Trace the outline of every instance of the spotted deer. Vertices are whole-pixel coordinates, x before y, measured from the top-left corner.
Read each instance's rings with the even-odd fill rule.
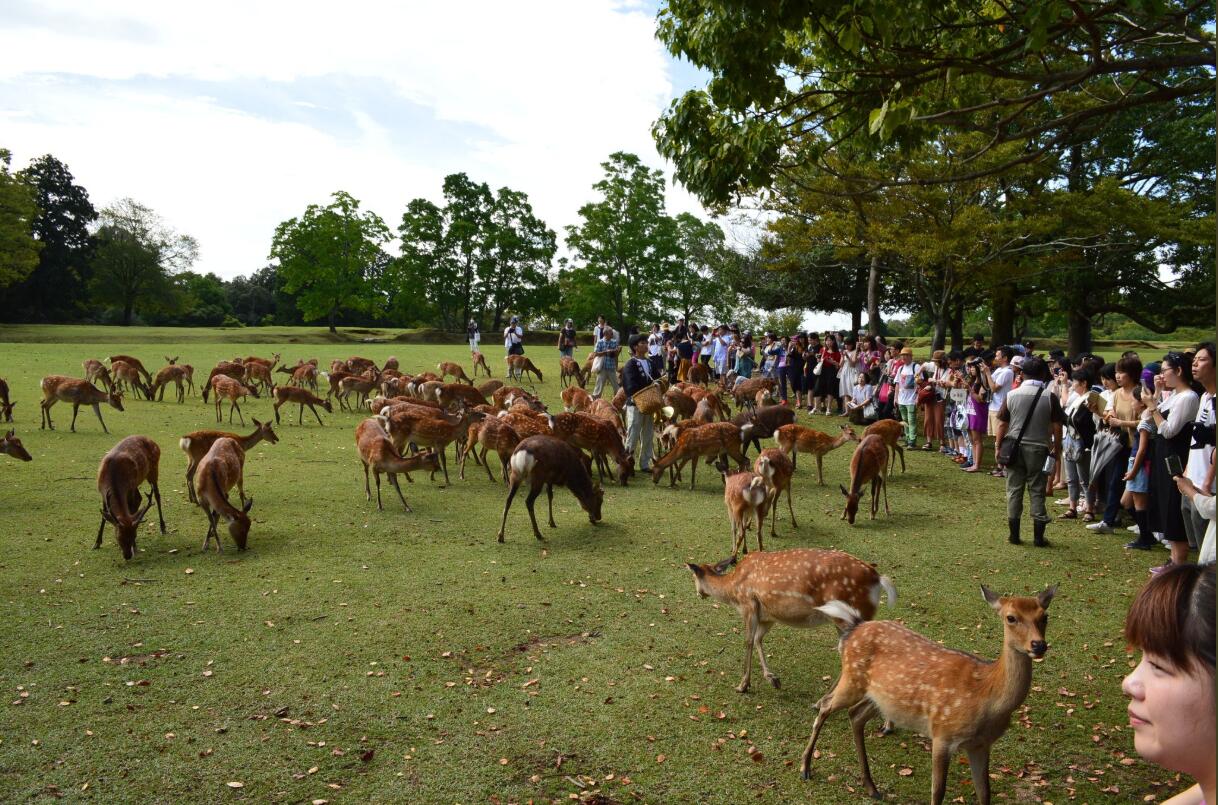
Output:
[[[587,377],[578,362],[571,358],[563,355],[560,359],[560,387],[566,389],[569,384],[577,384],[581,389],[586,388]]]
[[[161,534],[166,533],[158,485],[160,449],[156,442],[145,436],[136,435],[124,438],[104,455],[99,465],[97,480],[97,488],[102,498],[101,521],[93,549],[100,549],[107,522],[115,527],[116,538],[125,561],[134,558],[138,528],[154,501],[157,505]],[[140,506],[142,496],[140,487],[146,480],[151,487],[146,503]]]
[[[437,370],[442,380],[446,380],[448,376],[452,376],[455,382],[464,382],[471,386],[475,385],[473,381],[465,372],[463,368],[459,363],[444,361],[437,364]]]
[[[592,398],[590,394],[581,387],[573,385],[562,389],[561,396],[565,410],[569,412],[586,412],[592,406]]]
[[[438,467],[438,458],[435,452],[427,452],[404,458],[393,445],[386,430],[386,423],[384,417],[374,417],[363,420],[357,428],[355,435],[356,445],[365,473],[366,499],[371,501],[371,491],[368,478],[370,468],[376,480],[378,510],[383,511],[380,476],[383,472],[388,474],[390,483],[395,489],[407,512],[412,511],[401,490],[396,477],[399,472],[408,476],[410,471],[429,470],[434,473]]]
[[[818,473],[818,483],[824,486],[823,473],[823,459],[825,455],[850,441],[859,442],[859,436],[849,425],[842,425],[840,434],[835,437],[814,429],[796,424],[790,424],[779,427],[775,433],[775,440],[782,451],[790,456],[793,466],[797,468],[797,456],[800,452],[815,455]]]
[[[151,399],[151,388],[145,384],[137,368],[121,360],[112,362],[111,369],[113,384],[108,391],[118,391],[129,390],[137,400],[141,393],[145,399]]]
[[[246,551],[251,522],[248,514],[254,502],[252,497],[248,498],[244,495],[243,476],[245,453],[237,439],[225,436],[216,439],[199,462],[194,479],[195,500],[208,516],[209,526],[202,548],[205,553],[213,536],[215,540],[217,553],[223,552],[222,540],[218,532],[220,518],[225,520],[231,537],[239,550]],[[243,505],[240,509],[232,505],[228,494],[236,485]]]
[[[100,405],[104,402],[119,411],[123,411],[122,396],[120,392],[114,390],[107,392],[98,389],[86,380],[57,375],[43,377],[40,384],[43,395],[43,399],[40,404],[42,415],[42,428],[54,429],[49,410],[59,401],[72,404],[73,416],[70,430],[73,432],[79,409],[83,405],[91,406],[103,428],[104,433],[109,433],[100,411]]]
[[[624,487],[634,472],[634,457],[624,449],[623,443],[614,426],[591,414],[563,412],[548,418],[550,429],[555,436],[576,447],[590,452],[595,460],[602,484],[609,457],[613,458],[617,466],[616,481]]]
[[[155,396],[159,401],[163,401],[165,389],[172,382],[176,387],[176,397],[179,404],[184,402],[185,391],[184,382],[186,376],[185,367],[173,363],[160,369],[154,377],[150,392],[150,399]]]
[[[333,413],[332,405],[329,399],[321,399],[307,389],[293,386],[274,386],[271,392],[275,400],[273,404],[276,424],[280,423],[279,409],[284,405],[290,403],[299,403],[298,420],[298,425],[303,425],[303,409],[307,405],[314,414],[319,424],[325,426],[315,408],[318,404],[329,413]]]
[[[217,377],[223,376],[240,383],[245,379],[246,370],[243,364],[230,361],[221,361],[210,371],[207,380],[203,385],[202,398],[204,403],[208,403],[208,398],[214,389],[213,380]]]
[[[698,460],[704,457],[708,462],[724,454],[736,461],[740,469],[747,467],[747,459],[742,450],[752,426],[746,425],[743,429],[732,423],[717,422],[690,429],[680,434],[674,448],[652,464],[653,483],[657,483],[665,470],[675,465],[679,474],[686,464],[692,462],[690,488],[693,489],[696,482],[696,471]],[[675,477],[669,485],[675,485]]]
[[[258,391],[254,388],[245,386],[228,376],[217,374],[210,379],[211,387],[215,394],[215,406],[217,422],[222,422],[221,408],[223,400],[227,399],[230,403],[229,421],[230,425],[234,409],[238,415],[242,425],[244,425],[244,419],[239,407],[238,400],[250,396],[258,398]]]
[[[763,477],[749,470],[725,476],[724,489],[724,499],[732,529],[733,543],[732,554],[748,553],[747,540],[747,533],[754,522],[756,522],[758,551],[763,551],[763,524],[773,499],[772,490],[766,483]]]
[[[214,430],[198,430],[187,434],[179,440],[179,447],[186,453],[188,462],[185,475],[189,501],[197,504],[193,480],[199,463],[217,439],[230,438],[236,440],[241,449],[246,453],[262,440],[274,444],[278,442],[278,438],[269,422],[264,423],[255,418],[251,420],[255,428],[254,432],[244,437],[234,433]]]
[[[750,687],[753,651],[758,655],[765,679],[778,689],[781,680],[768,669],[761,642],[776,622],[804,629],[835,622],[818,608],[832,601],[849,603],[865,621],[873,618],[883,592],[890,607],[896,604],[896,590],[888,577],[879,575],[874,566],[841,551],[798,548],[788,550],[752,553],[739,558],[734,556],[717,564],[688,564],[700,599],[710,597],[735,607],[744,620],[745,636],[744,674],[736,690],[744,694]]]
[[[107,358],[110,363],[112,368],[114,363],[120,361],[135,369],[145,384],[149,384],[151,380],[150,374],[139,359],[129,355],[114,355]]]
[[[487,456],[492,449],[499,457],[501,463],[502,481],[506,486],[509,482],[509,462],[511,455],[522,439],[515,429],[505,420],[495,417],[491,417],[470,426],[471,435],[476,429],[476,435],[468,439],[461,459],[461,478],[464,479],[465,460],[472,451],[478,459],[477,449],[481,447],[481,462],[486,470],[489,480],[495,482]]]
[[[797,529],[792,500],[792,479],[794,471],[793,463],[782,450],[771,448],[765,448],[754,462],[754,472],[764,478],[767,484],[774,489],[774,504],[771,508],[771,537],[775,537],[775,522],[777,518],[778,502],[785,490],[792,526]]]
[[[878,714],[900,726],[932,738],[931,803],[941,805],[945,797],[949,765],[954,755],[963,748],[967,756],[975,794],[983,805],[990,803],[989,765],[992,746],[1008,729],[1012,713],[1024,703],[1031,686],[1033,661],[1046,654],[1047,609],[1057,592],[1056,584],[1032,597],[998,596],[982,584],[983,599],[997,612],[1003,623],[1002,651],[997,661],[990,661],[942,645],[894,621],[865,621],[860,611],[843,601],[830,601],[819,608],[841,625],[841,673],[828,693],[821,697],[811,736],[801,759],[801,777],[809,780],[816,742],[826,719],[839,710],[848,710],[866,792],[875,799],[883,798],[871,777],[865,744],[866,724]]]
[[[507,355],[505,358],[508,368],[508,377],[518,381],[526,379],[526,375],[536,375],[537,382],[543,382],[543,376],[542,372],[527,356],[521,355]],[[528,382],[532,383],[531,378]]]
[[[112,390],[113,382],[110,372],[105,365],[101,361],[94,359],[86,359],[82,364],[85,374],[85,379],[96,385],[99,380],[103,387],[108,391]]]
[[[480,367],[489,378],[492,374],[484,355],[478,351],[473,351],[471,354],[473,377],[477,378]]]

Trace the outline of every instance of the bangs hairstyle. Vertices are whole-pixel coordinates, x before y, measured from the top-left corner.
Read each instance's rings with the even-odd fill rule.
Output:
[[[1135,599],[1127,615],[1124,632],[1127,645],[1168,660],[1177,668],[1186,671],[1205,671],[1213,675],[1215,668],[1215,570],[1213,565],[1177,564],[1159,574],[1143,587]]]

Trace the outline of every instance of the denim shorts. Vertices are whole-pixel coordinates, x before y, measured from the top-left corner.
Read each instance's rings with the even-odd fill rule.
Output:
[[[1149,468],[1144,462],[1143,465],[1135,475],[1133,479],[1126,482],[1126,491],[1142,494],[1149,494]],[[1135,456],[1130,454],[1127,465],[1127,472],[1133,468]]]

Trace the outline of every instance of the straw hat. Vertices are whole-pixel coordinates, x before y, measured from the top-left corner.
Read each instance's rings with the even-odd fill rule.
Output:
[[[908,355],[912,357],[913,351],[911,347],[906,346],[902,348],[899,354],[903,356]]]

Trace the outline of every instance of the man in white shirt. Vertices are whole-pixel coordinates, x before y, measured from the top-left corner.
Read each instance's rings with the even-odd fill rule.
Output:
[[[520,326],[518,317],[512,316],[509,325],[504,331],[504,345],[508,355],[524,354],[523,343],[523,330]]]
[[[996,350],[994,360],[994,368],[989,374],[989,385],[992,392],[988,408],[989,433],[993,434],[998,431],[998,412],[1003,408],[1006,398],[1012,387],[1014,379],[1014,372],[1009,366],[1012,355],[1010,348],[1003,346]]]

